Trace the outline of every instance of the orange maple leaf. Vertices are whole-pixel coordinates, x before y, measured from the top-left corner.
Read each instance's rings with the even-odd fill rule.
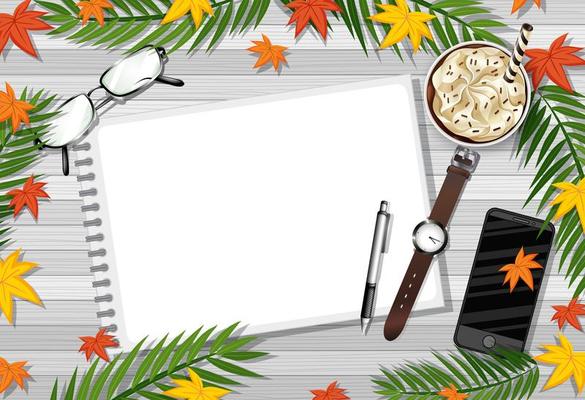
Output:
[[[80,7],[80,12],[79,14],[82,18],[82,25],[83,27],[92,16],[93,16],[101,26],[104,26],[104,9],[108,8],[113,9],[113,5],[106,0],[90,0],[86,1],[81,1],[76,4]]]
[[[27,111],[33,110],[34,106],[24,101],[16,99],[14,91],[10,85],[5,81],[6,92],[0,90],[0,122],[2,122],[11,119],[12,131],[16,132],[18,128],[23,121],[27,124],[29,124],[29,117]]]
[[[6,194],[13,197],[9,204],[9,207],[14,207],[14,216],[18,215],[22,208],[26,205],[36,220],[38,217],[38,198],[49,198],[49,195],[41,188],[47,183],[43,182],[34,182],[34,176],[30,176],[21,189],[13,189]]]
[[[516,12],[526,4],[527,0],[514,0],[514,2],[512,8],[512,14],[514,14]],[[539,9],[541,6],[541,0],[534,0],[534,2],[537,6]]]
[[[535,89],[539,86],[544,76],[547,75],[552,81],[565,90],[572,94],[573,90],[564,70],[564,66],[572,66],[585,65],[585,60],[574,54],[584,48],[563,45],[568,34],[564,34],[555,40],[551,45],[548,50],[540,49],[528,49],[525,55],[531,59],[525,66],[526,70],[532,74],[533,85]]]
[[[110,362],[109,357],[106,351],[106,347],[118,347],[119,344],[113,340],[114,336],[106,334],[106,328],[101,328],[98,332],[95,337],[89,336],[83,336],[79,338],[85,343],[80,347],[79,352],[85,351],[87,362],[94,353],[99,357],[105,361]]]
[[[8,363],[4,358],[0,357],[0,393],[4,393],[12,384],[15,381],[20,388],[24,390],[24,380],[30,377],[29,373],[23,368],[27,362],[25,361],[20,361],[12,363]]]
[[[47,12],[27,10],[30,0],[25,0],[15,8],[13,15],[5,13],[0,13],[0,52],[3,51],[9,39],[19,48],[33,57],[37,57],[37,54],[32,43],[29,35],[29,31],[47,30],[52,29],[52,26],[38,18]]]
[[[312,400],[346,400],[350,398],[344,394],[346,389],[341,388],[337,387],[337,381],[333,381],[335,382],[330,383],[326,390],[317,389],[310,392],[315,396]]]
[[[273,45],[270,40],[266,35],[262,34],[263,41],[252,41],[255,45],[246,50],[253,52],[260,54],[254,68],[257,68],[264,65],[270,61],[271,61],[275,71],[277,70],[281,62],[287,63],[287,61],[283,53],[283,52],[287,50],[287,47],[278,45]]]
[[[459,393],[453,383],[449,385],[451,386],[443,388],[440,392],[437,393],[438,395],[444,397],[448,400],[463,400],[469,397],[469,395],[463,393]]]
[[[553,305],[552,307],[557,311],[550,320],[552,321],[557,320],[558,326],[561,330],[567,321],[571,325],[576,329],[582,331],[582,327],[580,322],[577,317],[585,314],[585,304],[578,303],[578,298],[573,298],[567,306],[559,305]]]
[[[510,288],[510,293],[514,290],[520,278],[524,281],[531,290],[533,290],[533,279],[531,269],[542,269],[542,266],[534,260],[539,254],[535,253],[525,255],[523,246],[518,252],[514,263],[508,264],[499,269],[499,271],[507,272],[503,284],[506,284],[509,280]]]
[[[325,41],[326,40],[327,34],[327,16],[326,11],[336,11],[341,12],[341,8],[332,0],[294,0],[286,5],[294,11],[287,25],[289,25],[296,21],[295,38],[302,32],[309,22],[312,22]]]

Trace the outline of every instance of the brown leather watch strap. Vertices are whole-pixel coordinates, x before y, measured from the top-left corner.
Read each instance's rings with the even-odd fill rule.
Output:
[[[384,337],[390,341],[396,339],[404,328],[432,262],[433,255],[415,251],[412,259],[397,294],[384,326]],[[447,175],[438,195],[429,218],[446,227],[452,215],[466,182],[470,177],[479,159],[479,155],[467,149],[457,148],[451,164],[447,170]],[[473,155],[470,159],[467,154]]]
[[[452,165],[447,168],[447,175],[435,202],[429,218],[441,223],[445,227],[447,226],[458,200],[467,180],[469,179],[470,173],[463,169]]]
[[[390,341],[396,339],[400,334],[404,328],[413,306],[432,261],[433,256],[416,251],[411,261],[403,280],[384,326],[384,335],[386,339]]]

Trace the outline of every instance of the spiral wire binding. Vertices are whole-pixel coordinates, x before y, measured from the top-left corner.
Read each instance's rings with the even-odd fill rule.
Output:
[[[88,257],[92,259],[106,256],[107,252],[105,248],[98,248],[97,250],[88,250]],[[103,242],[104,238],[103,232],[85,236],[86,243]],[[112,307],[96,312],[97,317],[100,319],[108,317],[114,317],[116,313]],[[111,283],[110,278],[92,281],[92,288],[99,288],[110,287]],[[96,303],[111,303],[113,300],[113,294],[105,294],[93,297]],[[97,196],[97,188],[89,188],[91,189],[80,190],[78,195],[82,198],[93,197]],[[98,203],[85,204],[80,207],[83,213],[99,211],[100,207]],[[107,263],[90,266],[90,272],[95,273],[106,272],[110,269]],[[91,172],[86,174],[77,176],[77,182],[91,182],[96,180],[95,173]],[[99,227],[103,224],[101,218],[93,218],[83,222],[84,227]],[[77,160],[73,163],[76,167],[93,165],[93,159],[89,157]],[[86,142],[72,147],[72,150],[77,152],[84,151],[88,151],[92,148],[90,143]],[[114,332],[118,329],[116,324],[111,324],[103,327],[109,332]]]

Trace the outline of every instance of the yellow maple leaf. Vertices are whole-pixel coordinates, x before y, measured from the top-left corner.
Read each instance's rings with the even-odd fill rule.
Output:
[[[546,390],[555,387],[563,383],[573,376],[579,392],[581,392],[585,381],[585,352],[575,352],[571,343],[561,332],[559,336],[560,345],[544,345],[542,346],[547,352],[534,357],[535,360],[548,364],[557,365],[543,389]]]
[[[36,292],[29,283],[25,281],[21,275],[26,273],[38,265],[31,262],[19,261],[20,253],[20,249],[12,253],[4,260],[0,258],[0,309],[4,314],[11,325],[13,322],[13,297],[17,297],[37,305],[43,305]]]
[[[188,371],[191,380],[181,379],[172,379],[172,381],[179,386],[163,392],[163,394],[177,399],[198,400],[218,400],[231,392],[229,390],[208,386],[209,387],[204,387],[201,379],[196,372],[189,368]]]
[[[551,203],[552,206],[560,204],[554,217],[557,220],[565,215],[574,208],[577,210],[583,231],[585,232],[585,177],[576,185],[570,182],[566,182],[554,183],[553,186],[562,191]]]
[[[214,12],[209,0],[175,0],[167,12],[160,24],[165,24],[177,20],[190,11],[197,30],[199,28],[202,22],[204,12],[212,16],[213,16]]]
[[[419,12],[411,12],[405,0],[396,0],[396,5],[382,4],[375,5],[384,11],[368,18],[380,23],[392,24],[392,27],[383,41],[380,46],[382,49],[393,45],[402,41],[408,35],[412,43],[415,54],[418,50],[423,36],[433,41],[432,33],[426,23],[436,17],[427,13]]]

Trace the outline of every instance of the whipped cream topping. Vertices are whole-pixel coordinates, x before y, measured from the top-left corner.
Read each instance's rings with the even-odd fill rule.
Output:
[[[486,142],[494,140],[508,133],[522,117],[527,98],[525,81],[522,74],[517,74],[513,83],[508,83],[503,79],[510,57],[499,49],[487,46],[478,48],[461,48],[450,54],[432,76],[432,83],[435,89],[435,94],[432,105],[434,113],[449,131],[456,135],[464,137],[476,142]]]

